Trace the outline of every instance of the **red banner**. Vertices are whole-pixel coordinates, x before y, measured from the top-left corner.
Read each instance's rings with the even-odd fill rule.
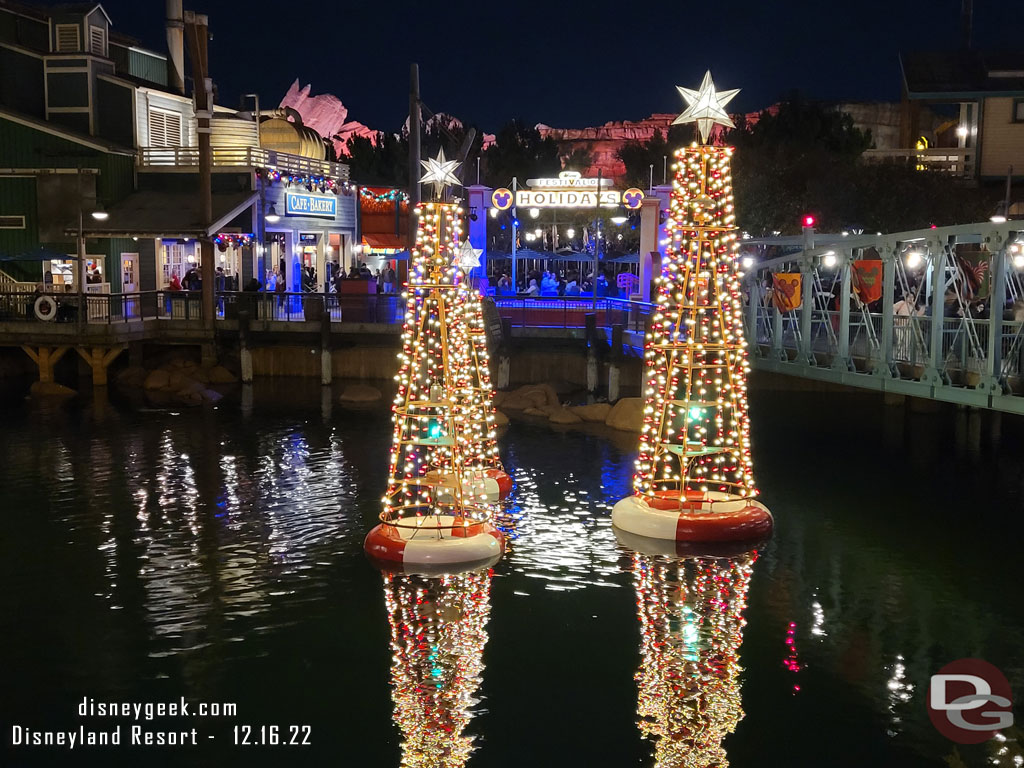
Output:
[[[851,277],[854,290],[862,303],[869,304],[879,299],[882,295],[883,280],[881,260],[859,260],[854,262]]]

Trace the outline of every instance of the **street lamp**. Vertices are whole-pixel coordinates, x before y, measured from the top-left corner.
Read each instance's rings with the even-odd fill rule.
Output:
[[[610,218],[610,221],[615,224],[620,226],[628,220],[628,215],[625,208],[620,204],[614,213]]]
[[[97,203],[95,209],[91,211],[92,218],[98,221],[106,221],[109,217],[109,213],[105,210],[101,204]]]
[[[274,204],[271,205],[266,213],[265,218],[266,222],[271,224],[275,224],[279,222],[281,217],[277,212]]]

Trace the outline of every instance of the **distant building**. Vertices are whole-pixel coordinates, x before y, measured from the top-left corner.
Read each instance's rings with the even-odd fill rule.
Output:
[[[961,50],[906,54],[901,56],[903,94],[900,113],[898,145],[867,152],[867,158],[905,158],[970,179],[982,181],[1024,176],[1024,53],[1001,53]]]
[[[74,265],[80,214],[89,270],[101,272],[102,284],[88,286],[88,291],[117,293],[161,289],[200,261],[199,237],[214,236],[216,262],[228,276],[224,287],[233,287],[283,265],[289,290],[301,290],[304,268],[314,267],[322,280],[327,263],[352,260],[358,242],[355,189],[348,183],[348,167],[327,160],[324,143],[283,110],[256,116],[217,106],[210,122],[213,153],[213,225],[205,232],[199,214],[197,118],[192,97],[185,94],[181,1],[167,1],[169,53],[146,50],[137,41],[113,31],[111,21],[101,4],[72,4],[45,8],[0,0],[0,221],[0,280],[39,281],[51,275],[55,284],[73,284],[78,277]],[[88,215],[99,207],[108,213],[102,222]]]

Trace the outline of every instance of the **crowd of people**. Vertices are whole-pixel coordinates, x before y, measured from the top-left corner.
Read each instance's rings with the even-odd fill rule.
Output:
[[[553,271],[533,269],[527,273],[516,290],[512,281],[507,273],[501,274],[494,283],[495,293],[500,296],[545,297],[569,297],[593,294],[596,285],[596,293],[598,297],[618,296],[617,291],[613,289],[604,270],[600,269],[595,280],[592,272],[581,280],[579,272],[575,269],[557,273]]]

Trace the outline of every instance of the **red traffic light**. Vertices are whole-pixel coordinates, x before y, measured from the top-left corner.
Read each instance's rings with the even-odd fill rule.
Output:
[[[812,215],[808,214],[803,217],[802,222],[804,227],[813,227],[816,222],[816,218]]]

